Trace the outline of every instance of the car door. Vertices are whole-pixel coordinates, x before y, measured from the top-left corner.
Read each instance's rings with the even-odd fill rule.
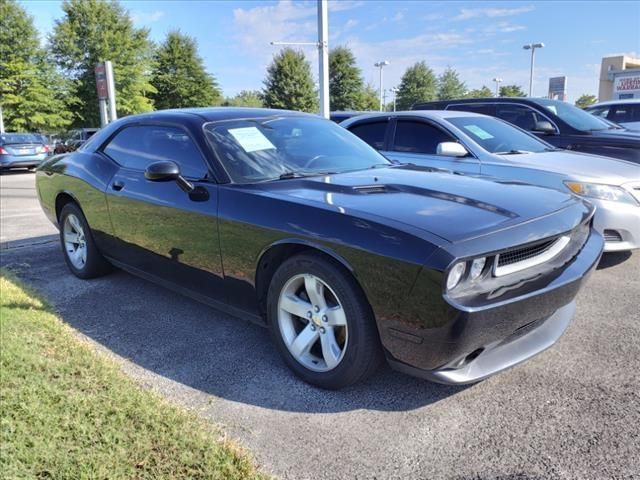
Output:
[[[118,131],[100,151],[113,160],[119,167],[106,189],[107,202],[114,233],[113,246],[110,251],[114,258],[139,272],[208,297],[220,299],[224,296],[217,216],[217,185],[213,182],[203,154],[185,129],[179,126],[162,124],[129,125]],[[149,165],[159,161],[172,161],[178,164],[182,174],[195,188],[190,194],[183,191],[175,181],[150,181],[145,178],[144,172]]]
[[[400,118],[395,121],[390,149],[384,154],[394,160],[404,163],[412,163],[418,165],[445,169],[460,173],[473,174],[480,174],[481,167],[478,159],[472,156],[464,157],[450,157],[437,154],[438,143],[447,142],[457,142],[456,138],[442,128],[419,117]]]

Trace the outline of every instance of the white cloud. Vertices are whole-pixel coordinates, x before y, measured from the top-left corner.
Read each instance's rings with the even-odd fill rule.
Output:
[[[522,25],[516,25],[509,22],[500,22],[489,26],[484,29],[484,32],[491,33],[509,33],[517,31],[526,30],[526,27]]]
[[[465,20],[473,18],[482,17],[494,18],[497,17],[507,17],[529,12],[534,10],[534,6],[522,6],[524,7],[508,8],[462,8],[459,15],[454,18],[456,20]]]
[[[154,23],[158,21],[165,16],[165,12],[160,10],[156,10],[151,12],[135,11],[131,11],[131,17],[134,23],[143,25],[146,24]]]

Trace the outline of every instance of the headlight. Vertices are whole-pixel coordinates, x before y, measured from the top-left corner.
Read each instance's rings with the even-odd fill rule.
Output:
[[[486,263],[486,258],[482,257],[484,258],[475,259],[471,264],[470,271],[470,276],[471,280],[475,280],[479,278],[483,270]]]
[[[633,205],[638,205],[638,203],[629,192],[620,187],[601,184],[587,183],[570,181],[566,181],[565,184],[572,192],[581,196],[619,202],[632,204]]]
[[[466,262],[459,262],[452,267],[448,275],[446,285],[448,291],[456,287],[460,281],[465,271],[466,267]]]

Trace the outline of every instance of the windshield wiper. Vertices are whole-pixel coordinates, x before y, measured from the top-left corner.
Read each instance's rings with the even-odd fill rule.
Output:
[[[303,178],[310,175],[311,174],[304,174],[299,172],[293,171],[289,171],[280,175],[278,178],[280,180],[292,179],[297,178]]]
[[[508,151],[499,152],[495,152],[496,155],[505,155],[522,154],[526,154],[533,153],[530,151],[514,149],[512,149]]]

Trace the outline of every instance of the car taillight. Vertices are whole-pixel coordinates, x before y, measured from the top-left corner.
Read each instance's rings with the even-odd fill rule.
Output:
[[[38,153],[48,153],[49,151],[49,149],[47,145],[43,145],[39,148]]]
[[[8,154],[8,152],[2,147],[0,147],[0,154]]]

